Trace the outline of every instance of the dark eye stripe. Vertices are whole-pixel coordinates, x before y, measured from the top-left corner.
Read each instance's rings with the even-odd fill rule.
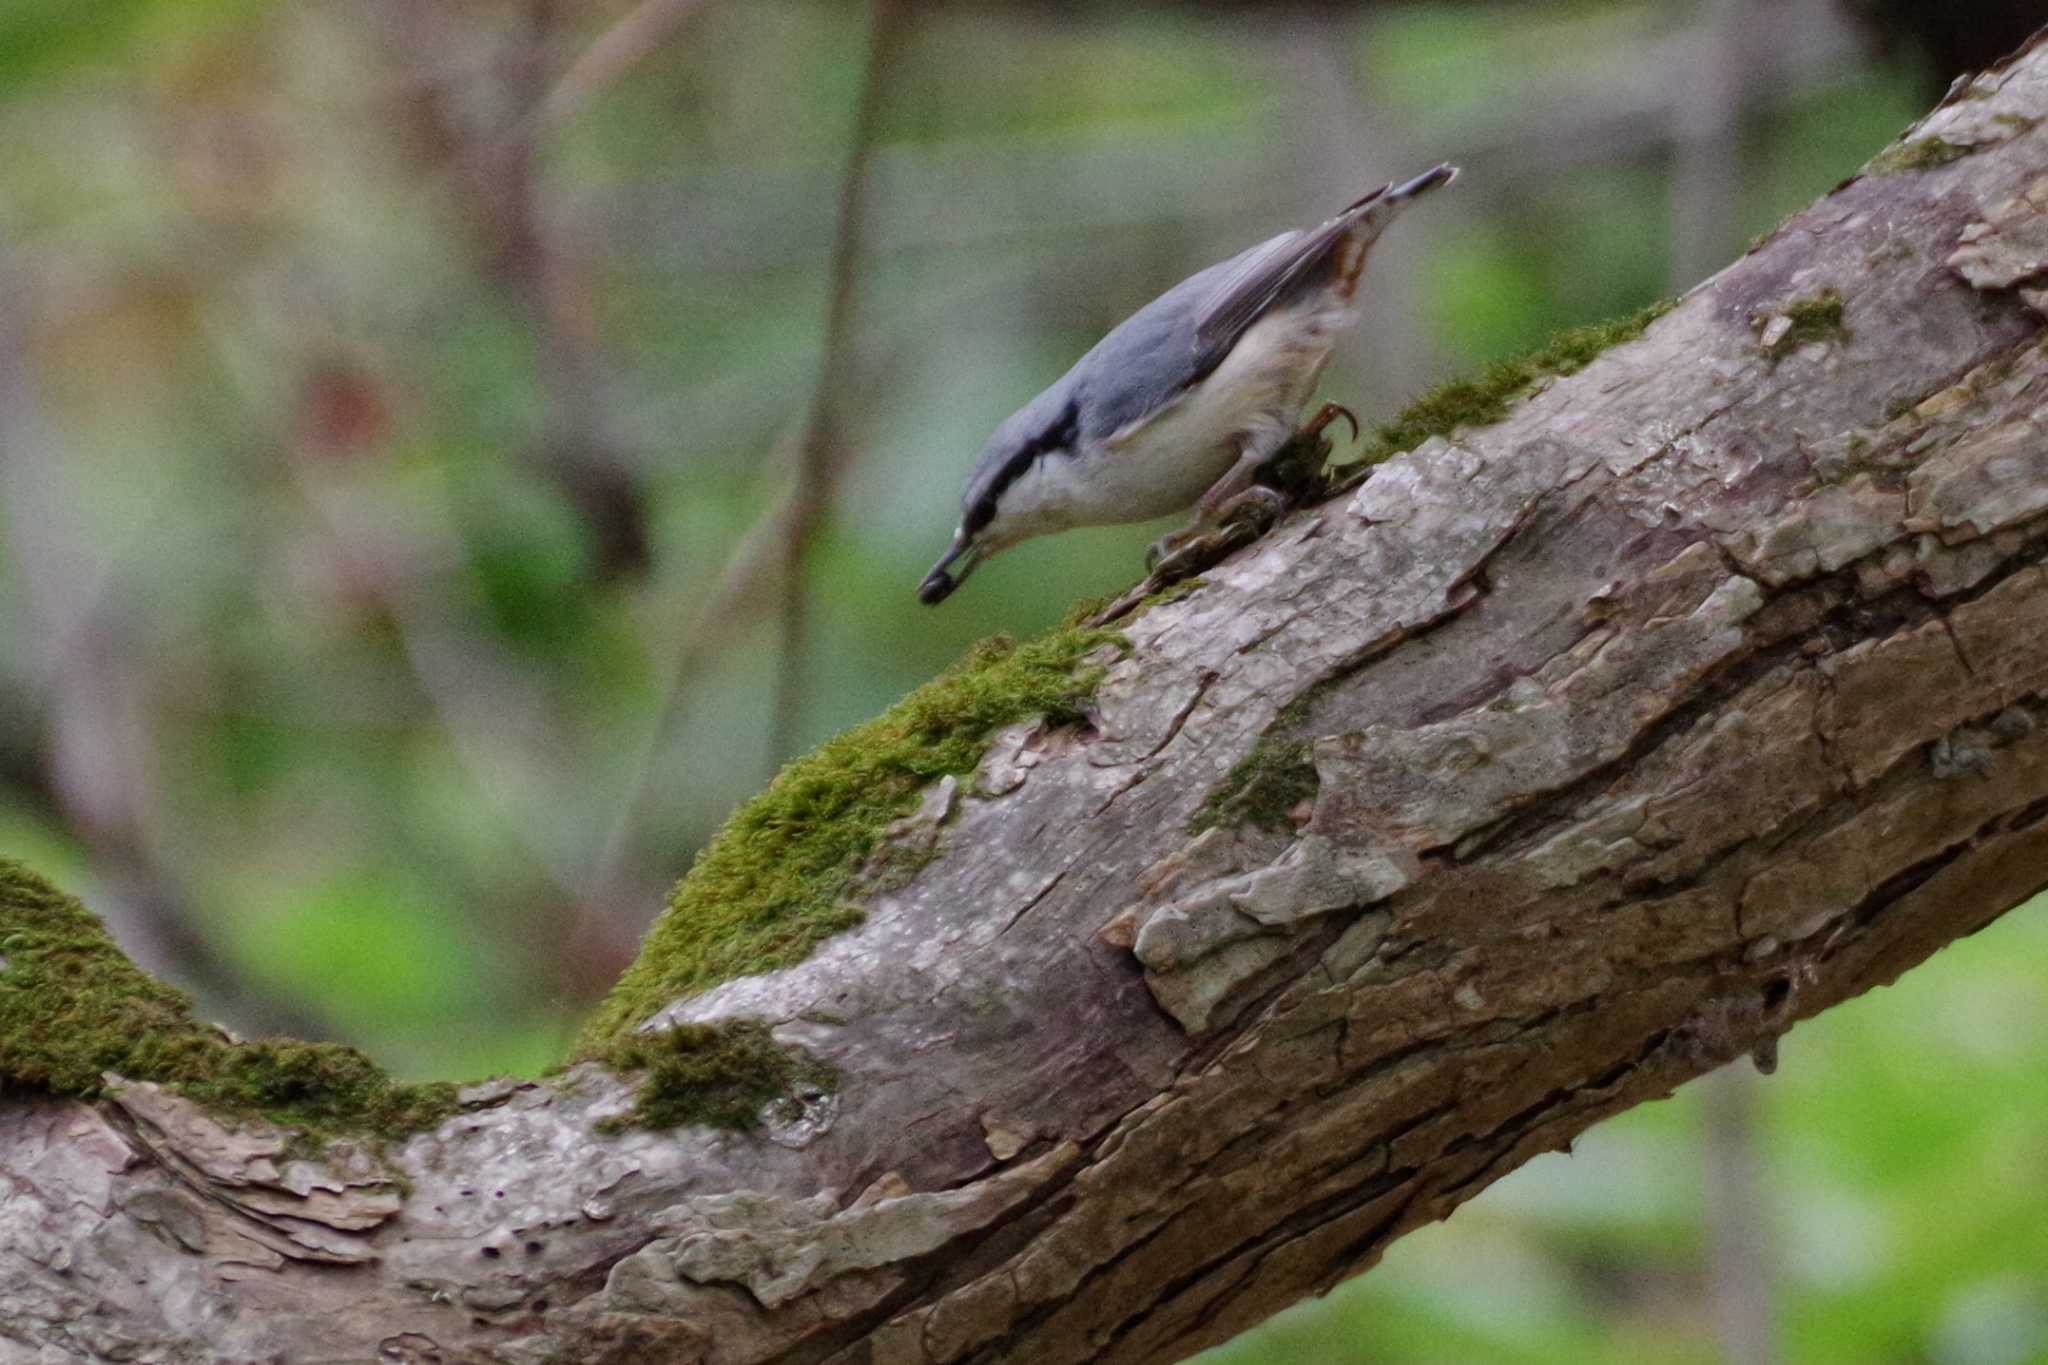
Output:
[[[1072,446],[1078,434],[1078,410],[1075,402],[1069,401],[1047,429],[1031,440],[1024,443],[1004,464],[983,496],[965,511],[962,528],[970,535],[977,533],[993,520],[1002,493],[1028,470],[1032,463],[1048,451]]]

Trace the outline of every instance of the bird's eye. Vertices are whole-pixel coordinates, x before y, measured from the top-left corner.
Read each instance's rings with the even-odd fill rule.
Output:
[[[1078,436],[1078,405],[1070,401],[1054,423],[1041,438],[1041,448],[1046,450],[1071,449]]]

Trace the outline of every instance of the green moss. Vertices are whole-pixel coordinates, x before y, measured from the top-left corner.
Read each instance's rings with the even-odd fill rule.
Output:
[[[1207,584],[1208,580],[1198,574],[1175,582],[1147,596],[1139,603],[1134,615],[1184,598]]]
[[[1953,143],[1937,136],[1929,135],[1891,146],[1870,161],[1864,169],[1865,176],[1880,177],[1911,171],[1924,171],[1944,166],[1973,153],[1974,147]]]
[[[189,997],[141,972],[121,951],[96,916],[17,862],[0,858],[0,1089],[18,1086],[89,1099],[101,1092],[104,1072],[164,1084],[219,1110],[262,1117],[317,1137],[357,1134],[396,1137],[430,1126],[456,1109],[454,1086],[396,1084],[359,1051],[341,1045],[280,1040],[235,1041],[194,1016]]]
[[[1078,719],[1101,671],[1076,671],[1085,653],[1123,639],[1114,632],[1069,625],[1022,645],[1000,638],[981,643],[957,666],[915,691],[883,716],[845,733],[783,769],[765,791],[737,809],[673,892],[667,910],[651,929],[640,954],[584,1031],[581,1055],[606,1060],[634,1026],[666,1004],[730,978],[787,966],[805,958],[819,940],[860,922],[848,894],[887,825],[910,811],[922,786],[946,774],[966,775],[977,766],[995,729],[1036,714],[1058,721]]]
[[[1319,778],[1313,763],[1312,741],[1304,737],[1266,736],[1228,772],[1189,824],[1192,832],[1247,823],[1268,830],[1293,830],[1292,813],[1303,800],[1313,800],[1319,789]]]
[[[630,1035],[610,1048],[605,1059],[620,1070],[643,1073],[636,1094],[636,1107],[630,1113],[602,1121],[599,1131],[616,1132],[633,1127],[666,1128],[692,1123],[747,1131],[757,1125],[760,1109],[806,1082],[828,1088],[834,1080],[831,1071],[801,1051],[775,1043],[764,1020],[740,1019],[714,1025],[683,1024],[658,1033]]]
[[[1433,388],[1376,431],[1362,458],[1369,465],[1415,448],[1433,436],[1448,436],[1460,427],[1489,425],[1505,418],[1516,401],[1545,379],[1576,373],[1609,348],[1637,339],[1651,323],[1675,306],[1675,299],[1654,304],[1628,317],[1564,331],[1533,352],[1516,359],[1495,362],[1478,378],[1451,381]]]
[[[1775,364],[1809,342],[1838,336],[1844,332],[1843,317],[1844,307],[1841,295],[1832,288],[1818,295],[1793,302],[1784,309],[1782,315],[1790,319],[1790,325],[1770,347],[1767,354]]]

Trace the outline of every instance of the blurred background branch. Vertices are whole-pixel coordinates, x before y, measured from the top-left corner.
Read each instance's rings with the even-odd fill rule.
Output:
[[[657,52],[702,4],[705,0],[641,0],[594,39],[556,81],[537,111],[544,125],[558,125],[572,118],[611,84]]]
[[[781,571],[781,656],[777,669],[768,745],[771,770],[793,754],[804,683],[810,672],[809,589],[805,581],[805,562],[832,512],[835,495],[847,465],[846,453],[856,374],[854,319],[860,266],[867,247],[871,161],[879,135],[880,119],[909,7],[905,0],[870,0],[866,57],[846,161],[836,198],[836,225],[828,269],[828,299],[818,374],[804,430],[797,447],[795,475],[786,514]]]
[[[910,591],[953,525],[960,477],[990,428],[1132,309],[1195,268],[1438,158],[1467,168],[1458,190],[1377,252],[1360,329],[1324,385],[1370,420],[1426,384],[1689,285],[1862,163],[1958,73],[2014,47],[2041,17],[2031,0],[1396,0],[1158,5],[801,0],[260,5],[120,0],[85,11],[33,2],[0,14],[0,632],[0,848],[89,893],[133,950],[234,1026],[350,1038],[412,1076],[539,1068],[611,979],[692,851],[776,760],[877,711],[984,635],[1046,626],[1076,597],[1124,588],[1158,526],[1072,534],[1006,555],[936,613]],[[1794,1036],[1785,1071],[1756,1094],[1705,1092],[1597,1131],[1603,1178],[1540,1161],[1434,1234],[1405,1240],[1362,1297],[1309,1308],[1242,1345],[1243,1360],[1816,1361],[2016,1365],[2048,1357],[2048,1165],[2048,934],[2019,914],[1907,982],[1914,1008],[1842,1013]],[[1763,1207],[1782,1243],[1772,1275],[1724,1234],[1706,1212]]]

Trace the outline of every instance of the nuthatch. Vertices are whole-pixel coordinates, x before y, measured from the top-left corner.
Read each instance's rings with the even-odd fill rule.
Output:
[[[1446,163],[1404,183],[1377,188],[1317,228],[1286,232],[1182,281],[1112,330],[1062,377],[999,426],[980,453],[962,496],[962,519],[951,545],[919,586],[920,601],[934,605],[949,595],[983,559],[1024,539],[1076,527],[1142,521],[1197,505],[1197,523],[1154,547],[1156,558],[1252,493],[1261,466],[1287,445],[1340,332],[1358,320],[1351,301],[1369,249],[1390,221],[1414,198],[1453,179],[1457,170]]]

